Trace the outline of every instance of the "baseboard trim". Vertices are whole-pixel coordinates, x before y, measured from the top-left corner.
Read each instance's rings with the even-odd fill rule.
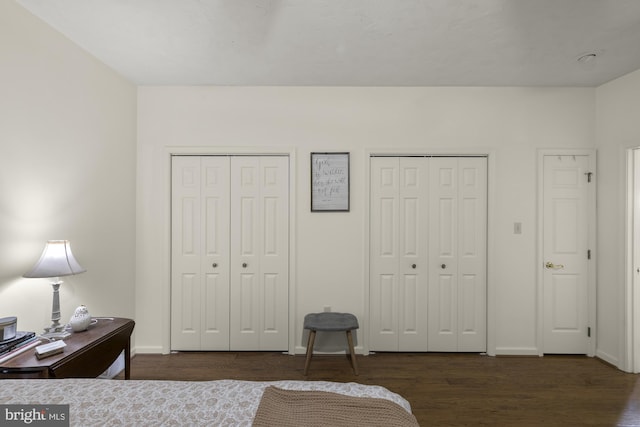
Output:
[[[313,354],[316,355],[344,355],[348,353],[346,349],[334,351],[323,351],[316,348]],[[306,346],[296,346],[294,350],[294,355],[306,355]],[[355,346],[354,348],[357,355],[365,355],[364,351],[362,346]]]
[[[497,347],[495,350],[495,355],[498,356],[539,356],[539,352],[538,348],[534,347]]]
[[[619,369],[620,369],[619,362],[618,358],[615,357],[601,350],[596,350],[596,357],[609,364],[614,366]]]
[[[495,349],[495,356],[539,356],[538,348],[534,347],[501,347]],[[346,350],[334,351],[322,351],[318,349],[314,349],[314,354],[324,354],[329,355],[334,354],[338,355],[342,354],[346,354]],[[294,354],[298,355],[301,354],[306,354],[306,347],[298,345],[294,349]],[[362,346],[355,346],[356,354],[363,355],[365,354]]]
[[[132,349],[132,355],[135,354],[163,354],[163,347],[161,346],[136,346],[136,347]]]

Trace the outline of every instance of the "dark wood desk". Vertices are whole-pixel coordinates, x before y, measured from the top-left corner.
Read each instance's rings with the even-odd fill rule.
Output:
[[[125,379],[130,379],[130,338],[135,324],[133,320],[124,318],[117,318],[109,319],[99,318],[97,324],[90,326],[88,330],[74,333],[64,340],[66,344],[65,352],[39,360],[35,355],[35,350],[29,350],[3,363],[0,367],[0,379],[5,378],[94,378],[106,371],[124,350],[125,366]]]

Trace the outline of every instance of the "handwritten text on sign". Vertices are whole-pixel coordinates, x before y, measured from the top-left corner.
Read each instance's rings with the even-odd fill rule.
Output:
[[[312,210],[339,211],[345,211],[349,210],[349,153],[312,153],[311,160]]]

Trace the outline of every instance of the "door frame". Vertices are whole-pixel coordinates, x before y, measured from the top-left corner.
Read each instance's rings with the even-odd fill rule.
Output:
[[[635,260],[640,244],[635,237],[635,232],[636,227],[635,220],[636,215],[640,215],[638,211],[640,202],[640,195],[636,195],[640,190],[636,185],[636,174],[640,175],[640,147],[626,148],[625,215],[624,235],[625,247],[625,263],[624,267],[625,283],[621,305],[624,319],[621,340],[621,359],[618,367],[622,370],[632,373],[640,373],[640,292],[636,291],[640,285],[640,278],[634,271],[636,264]],[[638,153],[638,162],[635,158]]]
[[[393,149],[366,148],[365,153],[365,192],[364,205],[368,212],[371,201],[371,157],[380,156],[439,156],[462,157],[487,157],[487,211],[486,288],[486,354],[490,356],[496,356],[496,320],[495,316],[496,308],[496,291],[494,285],[495,269],[494,264],[495,244],[494,240],[495,196],[495,149],[438,149],[418,150],[414,148],[404,149],[397,148]],[[364,294],[364,305],[363,310],[366,321],[366,327],[369,333],[363,335],[363,354],[369,354],[370,350],[369,341],[370,325],[370,253],[371,249],[370,234],[370,215],[365,215],[363,224],[364,248],[366,252],[364,257],[364,275],[365,279]]]
[[[589,160],[589,167],[593,174],[593,180],[597,179],[596,168],[596,149],[537,149],[537,173],[538,177],[537,188],[537,249],[536,264],[537,306],[536,337],[539,357],[544,355],[544,299],[543,286],[544,264],[543,241],[544,214],[543,210],[544,182],[544,156],[571,156],[576,155],[587,156]],[[596,285],[597,244],[596,237],[596,194],[597,180],[588,188],[588,212],[587,216],[588,228],[588,240],[591,251],[591,261],[588,265],[587,304],[587,321],[591,331],[591,335],[588,339],[587,346],[587,355],[591,357],[595,356],[597,336],[597,317],[596,304],[597,300]]]
[[[287,156],[289,171],[289,265],[288,336],[288,354],[293,355],[295,351],[296,287],[296,240],[296,186],[297,179],[296,170],[296,150],[292,147],[235,147],[213,146],[196,147],[184,146],[166,146],[164,152],[163,172],[164,180],[163,184],[166,197],[164,205],[164,241],[162,257],[164,261],[162,276],[163,280],[159,286],[162,297],[162,309],[163,317],[161,326],[162,334],[162,353],[167,355],[170,351],[171,331],[171,203],[172,196],[171,189],[171,156],[185,155],[202,156]]]

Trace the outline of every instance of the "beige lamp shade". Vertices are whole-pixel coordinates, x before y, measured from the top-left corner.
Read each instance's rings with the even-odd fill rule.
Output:
[[[31,270],[22,275],[26,278],[43,278],[58,277],[78,274],[86,271],[76,260],[73,255],[70,246],[69,240],[50,240],[47,243],[39,260]]]

